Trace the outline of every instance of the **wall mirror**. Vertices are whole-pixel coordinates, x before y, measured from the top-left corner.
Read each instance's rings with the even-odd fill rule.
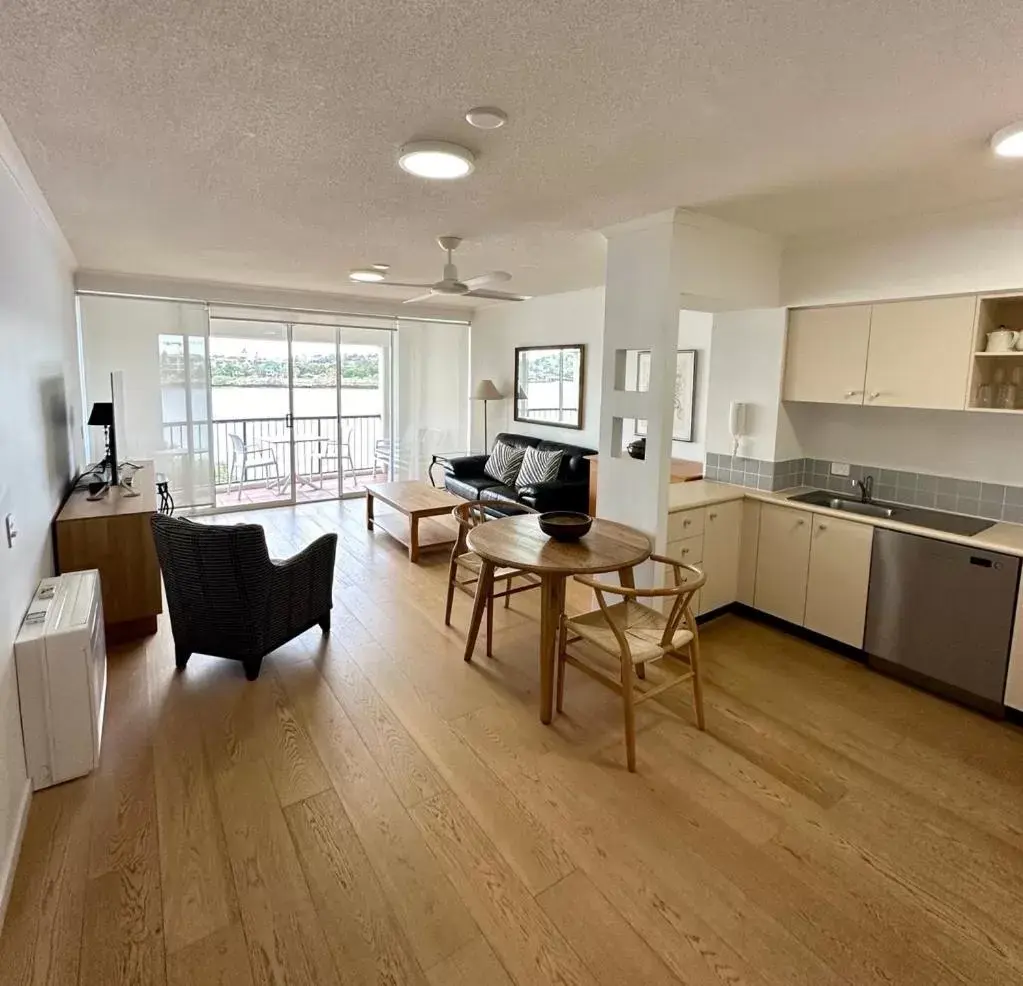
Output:
[[[520,347],[515,349],[515,420],[564,428],[581,429],[583,425],[584,345],[563,345],[542,347]]]

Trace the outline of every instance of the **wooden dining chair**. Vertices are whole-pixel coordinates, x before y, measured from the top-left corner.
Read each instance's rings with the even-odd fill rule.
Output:
[[[482,559],[467,547],[466,538],[468,532],[478,525],[498,517],[537,512],[528,506],[496,501],[468,501],[453,508],[452,515],[458,524],[458,533],[450,558],[444,623],[449,627],[455,589],[459,589],[474,596],[479,579]],[[503,597],[505,608],[509,607],[511,595],[538,588],[540,584],[539,576],[509,567],[496,567],[494,573],[494,589],[487,598],[486,654],[492,657],[493,609],[494,599]],[[524,583],[513,587],[514,579],[519,579]],[[495,587],[503,581],[505,589],[499,590]]]
[[[578,616],[562,616],[559,636],[556,707],[560,713],[563,709],[566,664],[572,665],[622,696],[628,769],[635,772],[635,706],[686,680],[692,680],[694,709],[699,729],[705,729],[700,663],[698,630],[691,606],[694,595],[706,583],[705,575],[698,569],[663,556],[652,555],[651,560],[667,567],[671,583],[665,588],[636,588],[608,583],[585,576],[575,576],[575,581],[592,589],[599,608]],[[666,657],[683,663],[685,671],[667,675],[667,680],[639,691],[639,682],[646,681],[646,664]],[[614,671],[583,655],[568,654],[568,645],[584,641],[617,659],[618,666]],[[667,614],[645,604],[641,599],[663,604]],[[621,596],[622,602],[607,604],[606,595]]]

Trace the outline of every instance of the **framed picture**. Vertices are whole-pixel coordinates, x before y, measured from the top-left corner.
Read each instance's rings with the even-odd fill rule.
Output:
[[[697,350],[678,350],[676,356],[676,367],[673,409],[672,438],[676,441],[691,442],[693,438]],[[638,353],[636,367],[636,391],[649,391],[651,353],[648,350]],[[646,434],[645,422],[637,423],[636,434],[641,436]]]

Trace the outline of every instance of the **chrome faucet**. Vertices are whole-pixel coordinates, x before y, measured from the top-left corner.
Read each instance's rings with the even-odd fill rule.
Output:
[[[874,480],[873,475],[865,475],[862,480],[853,480],[853,485],[859,488],[860,498],[862,503],[870,503],[872,499]]]

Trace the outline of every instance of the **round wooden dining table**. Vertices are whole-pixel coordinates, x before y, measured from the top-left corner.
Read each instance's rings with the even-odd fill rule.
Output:
[[[647,560],[653,549],[650,538],[641,531],[609,520],[594,519],[591,530],[577,542],[559,542],[544,534],[539,527],[537,514],[526,514],[488,521],[473,528],[467,535],[466,545],[482,559],[465,652],[465,660],[470,661],[492,586],[494,567],[509,567],[533,573],[540,577],[541,607],[540,647],[541,721],[548,725],[552,719],[554,673],[557,656],[559,626],[565,603],[567,578],[572,575],[618,572],[622,585],[633,586],[632,567]]]

